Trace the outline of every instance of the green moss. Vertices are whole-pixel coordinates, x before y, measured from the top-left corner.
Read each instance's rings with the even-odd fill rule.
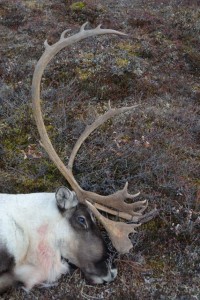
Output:
[[[71,3],[70,9],[73,11],[78,11],[83,9],[86,5],[84,2],[76,2],[72,4]]]
[[[118,58],[116,61],[116,65],[119,67],[124,67],[128,66],[129,62],[129,60],[128,59]]]
[[[16,128],[6,134],[8,135],[4,138],[2,143],[4,147],[5,147],[8,152],[16,150],[17,147],[20,146],[27,146],[29,142],[28,143],[29,137],[28,133],[25,133],[22,129]]]
[[[195,179],[191,179],[191,181],[195,186],[200,187],[200,179],[198,178],[193,178]]]
[[[88,69],[86,69],[76,68],[77,76],[78,74],[79,79],[83,80],[87,80],[92,74],[90,70]]]
[[[162,258],[158,257],[154,257],[156,258],[150,259],[147,263],[149,268],[153,270],[156,275],[158,272],[158,274],[164,271],[165,264]]]
[[[40,190],[42,187],[42,190],[45,186],[45,182],[44,178],[37,179],[37,181],[33,178],[25,178],[23,181],[23,190],[29,191],[32,192],[30,191],[35,191],[35,189]]]
[[[4,122],[4,123],[0,131],[1,135],[2,144],[8,154],[12,155],[13,150],[14,151],[19,151],[20,153],[20,148],[23,147],[23,148],[29,145],[30,143],[30,122],[27,127],[27,123],[26,118],[30,118],[28,117],[29,111],[29,107],[27,107],[20,110],[16,110],[15,115],[15,124],[12,124]],[[27,114],[25,112],[26,110]]]
[[[132,53],[133,48],[133,47],[134,46],[129,43],[119,43],[118,46],[119,49],[124,50],[130,53],[131,51]]]
[[[63,178],[55,166],[50,160],[43,157],[39,159],[25,159],[27,160],[21,159],[18,165],[18,169],[20,170],[20,176],[14,179],[17,181],[13,184],[17,185],[16,191],[19,193],[26,193],[44,191],[51,192],[55,190],[58,186],[63,185],[62,180]]]
[[[30,0],[26,0],[24,3],[24,5],[30,9],[42,9],[44,5],[42,2],[43,1]]]
[[[1,165],[2,169],[5,167],[18,170],[12,179],[12,184],[14,192],[24,192],[22,193],[31,192],[42,191],[47,190],[48,187],[52,187],[55,180],[55,183],[59,177],[58,172],[55,172],[55,168],[53,169],[51,161],[45,164],[46,158],[43,157],[39,158],[31,158],[25,159],[25,153],[27,153],[28,147],[31,144],[35,142],[32,128],[30,108],[28,105],[21,107],[15,111],[15,116],[13,116],[15,123],[9,120],[4,122],[0,129],[2,146],[3,150],[5,154],[1,161]],[[52,126],[48,124],[47,129],[52,131]],[[41,149],[36,149],[36,151],[41,151]],[[9,183],[9,180],[6,181]]]
[[[94,59],[94,53],[90,52],[86,52],[84,55],[84,59],[85,58],[90,61]]]
[[[200,84],[199,83],[195,83],[192,87],[192,90],[195,92],[200,92]]]
[[[138,56],[138,54],[140,51],[141,45],[140,43],[136,43],[133,45],[129,43],[119,43],[118,46],[119,49],[124,51],[128,53],[128,55],[134,56]]]
[[[165,228],[166,228],[166,226],[165,222],[163,222],[160,218],[156,218],[142,225],[143,230],[144,230],[149,233],[152,237],[156,239],[159,236],[160,232],[160,228],[161,230]]]

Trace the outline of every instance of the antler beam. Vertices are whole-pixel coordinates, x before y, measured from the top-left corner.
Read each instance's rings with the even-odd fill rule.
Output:
[[[41,110],[40,99],[40,85],[42,76],[47,65],[57,53],[65,47],[69,46],[75,43],[88,37],[105,34],[115,34],[124,36],[125,34],[121,32],[109,29],[101,29],[101,24],[94,29],[89,30],[85,30],[85,28],[88,23],[86,21],[81,27],[80,31],[76,34],[69,37],[65,38],[65,34],[70,30],[66,30],[62,33],[58,42],[50,46],[46,40],[44,43],[45,47],[45,51],[36,65],[35,70],[33,75],[32,86],[32,94],[33,112],[36,122],[39,133],[40,134],[41,142],[43,146],[49,155],[51,159],[55,164],[74,190],[80,194],[82,190],[76,181],[71,172],[63,163],[57,154],[49,138],[44,124]]]

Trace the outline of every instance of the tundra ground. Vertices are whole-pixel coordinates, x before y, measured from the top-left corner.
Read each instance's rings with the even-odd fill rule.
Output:
[[[21,289],[14,289],[3,295],[0,299],[162,299],[191,300],[200,298],[199,274],[200,270],[199,210],[200,206],[200,121],[199,117],[200,91],[200,9],[197,0],[167,1],[153,0],[106,0],[86,0],[82,2],[67,0],[0,0],[0,27],[1,31],[0,62],[0,154],[0,192],[13,193],[23,193],[45,191],[54,191],[58,186],[66,184],[65,180],[53,165],[40,145],[35,123],[32,116],[30,92],[31,82],[34,66],[44,50],[43,43],[47,38],[49,43],[55,43],[64,29],[71,28],[74,34],[85,21],[91,22],[89,26],[94,27],[100,23],[105,27],[120,30],[128,34],[125,38],[105,36],[86,40],[60,53],[46,70],[42,83],[42,101],[46,124],[52,140],[62,159],[66,162],[77,138],[87,124],[91,123],[94,118],[105,111],[109,100],[114,108],[126,105],[141,104],[138,108],[129,114],[121,115],[104,125],[88,139],[81,149],[77,157],[74,170],[75,175],[82,188],[104,194],[108,194],[117,190],[128,180],[130,192],[141,191],[141,199],[148,199],[150,208],[157,206],[160,214],[157,218],[139,228],[137,233],[132,238],[134,248],[129,254],[116,256],[119,275],[113,283],[105,286],[88,286],[78,269],[69,277],[63,276],[56,285],[50,288],[35,288],[28,294]]]

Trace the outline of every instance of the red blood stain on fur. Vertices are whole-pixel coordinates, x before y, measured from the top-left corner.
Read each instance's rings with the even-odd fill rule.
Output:
[[[52,262],[53,259],[55,254],[53,249],[49,243],[48,234],[48,224],[42,224],[37,230],[37,231],[39,235],[40,236],[39,241],[37,248],[37,255],[40,263],[42,267],[44,273],[48,273],[51,268]]]
[[[45,236],[45,235],[47,232],[48,228],[48,224],[44,224],[40,226],[37,230],[37,231],[41,236]]]

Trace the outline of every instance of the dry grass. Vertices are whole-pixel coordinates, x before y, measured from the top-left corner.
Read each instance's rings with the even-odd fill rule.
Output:
[[[141,199],[147,198],[151,208],[156,205],[160,211],[159,217],[139,229],[138,234],[132,237],[134,249],[131,253],[117,258],[119,273],[117,280],[108,286],[88,286],[77,269],[72,277],[63,277],[55,287],[45,289],[35,288],[29,295],[18,288],[4,295],[1,299],[164,299],[199,299],[200,244],[198,232],[199,228],[200,186],[199,176],[200,172],[199,155],[200,130],[199,111],[200,87],[199,80],[200,54],[200,12],[197,0],[153,1],[112,0],[104,1],[86,0],[82,9],[73,9],[73,1],[59,0],[27,1],[1,0],[0,7],[1,20],[0,91],[0,132],[1,138],[0,191],[9,193],[47,191],[52,191],[66,182],[49,160],[39,145],[38,136],[31,112],[30,89],[34,66],[43,51],[43,42],[47,38],[50,43],[55,42],[64,29],[71,28],[75,32],[84,21],[89,20],[92,26],[102,23],[106,27],[111,27],[128,33],[128,37],[123,39],[112,36],[86,40],[70,49],[61,52],[47,70],[43,82],[43,105],[46,123],[52,139],[63,160],[66,161],[76,139],[87,123],[91,122],[95,116],[105,111],[108,99],[115,106],[140,104],[139,108],[129,115],[119,117],[107,123],[89,138],[78,154],[74,171],[79,182],[83,188],[105,194],[118,190],[128,179],[131,192],[142,190]],[[24,154],[30,146],[41,156],[24,158]]]

